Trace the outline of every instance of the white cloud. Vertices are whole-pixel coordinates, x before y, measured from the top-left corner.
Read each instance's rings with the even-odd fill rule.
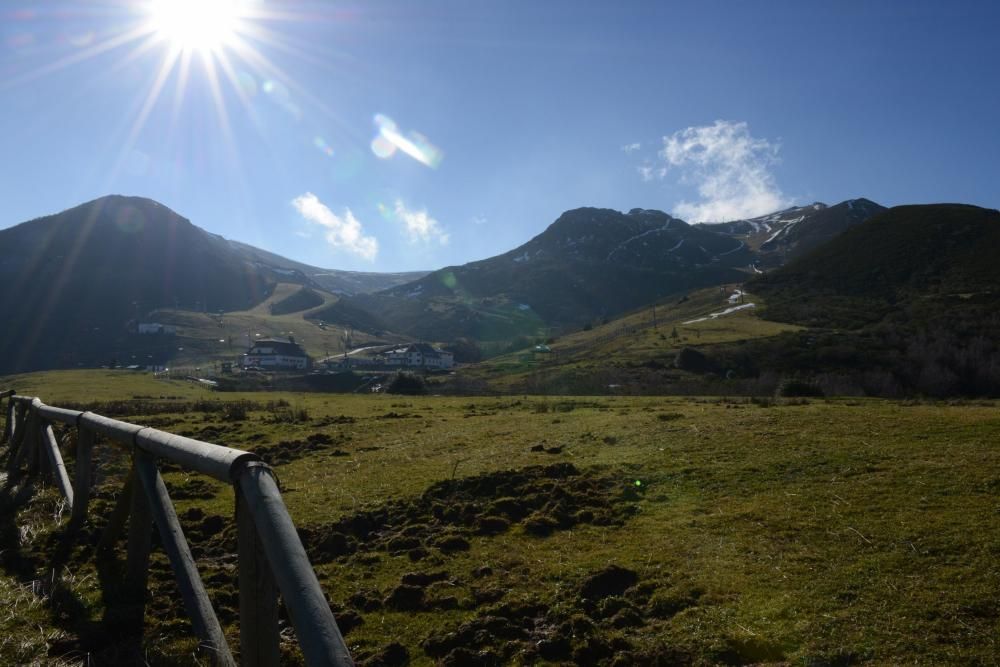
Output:
[[[307,221],[320,225],[326,229],[325,239],[335,248],[345,250],[370,261],[374,260],[378,251],[378,242],[376,238],[364,235],[362,226],[350,210],[345,208],[344,216],[337,216],[310,191],[293,199],[292,204]]]
[[[488,219],[482,215],[473,216],[471,220],[473,224],[477,225],[483,225],[488,223]]]
[[[435,239],[442,245],[446,245],[449,240],[449,236],[441,227],[437,220],[431,217],[426,209],[416,210],[408,210],[401,200],[396,199],[394,212],[395,218],[404,224],[411,243],[420,241],[425,243]]]
[[[638,142],[633,142],[635,143],[626,144],[621,147],[621,150],[627,154],[632,153],[641,149],[641,144]]]
[[[657,166],[647,163],[636,168],[644,182],[649,182],[655,179],[661,180],[667,175],[667,168],[664,166]]]
[[[695,185],[701,201],[694,202],[680,201],[673,210],[674,215],[692,222],[704,221],[715,222],[760,216],[790,206],[792,201],[785,197],[776,183],[770,168],[778,162],[779,144],[750,136],[747,123],[718,120],[712,125],[690,127],[663,138],[663,148],[658,154],[664,163],[663,169],[677,169],[681,171],[681,182]],[[639,168],[644,180],[651,179]]]

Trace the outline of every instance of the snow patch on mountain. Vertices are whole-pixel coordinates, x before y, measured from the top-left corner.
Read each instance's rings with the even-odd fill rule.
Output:
[[[733,249],[719,254],[718,257],[720,257],[728,255],[738,251],[744,248],[746,244],[742,241],[738,241],[737,247]]]
[[[755,308],[755,303],[749,303],[727,308],[725,310],[710,314],[704,317],[694,319],[682,322],[682,324],[691,324],[711,320],[740,311],[748,309]]]
[[[649,235],[663,232],[668,230],[669,226],[669,221],[667,224],[660,228],[649,230],[633,236],[622,242],[611,251],[606,257],[605,261],[610,261],[615,253],[623,249],[631,242]]]

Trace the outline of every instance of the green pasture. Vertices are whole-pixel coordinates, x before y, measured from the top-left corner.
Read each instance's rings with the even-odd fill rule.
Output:
[[[535,397],[469,398],[276,394],[216,395],[186,384],[122,373],[43,373],[4,380],[53,404],[67,401],[115,411],[115,416],[212,442],[260,452],[272,465],[350,646],[360,663],[390,664],[404,653],[413,664],[456,664],[475,659],[502,663],[890,665],[990,665],[1000,652],[1000,413],[994,403],[937,404],[830,400],[784,402],[714,399]],[[94,660],[116,655],[114,646],[88,644],[84,631],[101,627],[101,585],[84,546],[74,546],[55,572],[47,564],[60,549],[60,527],[66,521],[50,488],[14,510],[6,493],[0,599],[6,612],[0,618],[0,663],[84,663],[88,647]],[[222,485],[179,470],[165,474],[219,612],[235,645],[234,566],[231,551],[232,492]],[[144,652],[151,664],[193,664],[192,642],[162,555],[155,555]],[[127,463],[127,453],[104,446],[107,474],[98,490],[93,525],[99,529]],[[295,663],[294,641],[287,637],[285,658]],[[221,399],[241,410],[199,403]],[[359,522],[371,525],[368,534],[350,532]],[[625,582],[600,588],[616,572]]]

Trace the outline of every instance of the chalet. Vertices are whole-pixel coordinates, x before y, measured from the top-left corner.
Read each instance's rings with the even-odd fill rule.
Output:
[[[256,340],[248,352],[243,356],[241,365],[245,368],[256,368],[280,370],[305,370],[309,365],[309,358],[301,346],[295,342],[293,336],[286,339],[264,338]]]
[[[452,353],[438,349],[426,343],[415,343],[386,352],[384,356],[385,364],[389,366],[398,366],[414,368],[437,369],[449,369],[453,367],[454,361]]]

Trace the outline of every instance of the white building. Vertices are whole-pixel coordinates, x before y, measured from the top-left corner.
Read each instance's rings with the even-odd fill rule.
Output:
[[[305,370],[309,364],[309,358],[300,345],[295,342],[293,337],[286,339],[260,339],[256,341],[248,352],[243,356],[241,364],[244,368],[250,367],[280,370]]]
[[[438,349],[426,343],[414,343],[385,353],[385,365],[416,368],[437,369],[451,369],[454,365],[453,353]]]

